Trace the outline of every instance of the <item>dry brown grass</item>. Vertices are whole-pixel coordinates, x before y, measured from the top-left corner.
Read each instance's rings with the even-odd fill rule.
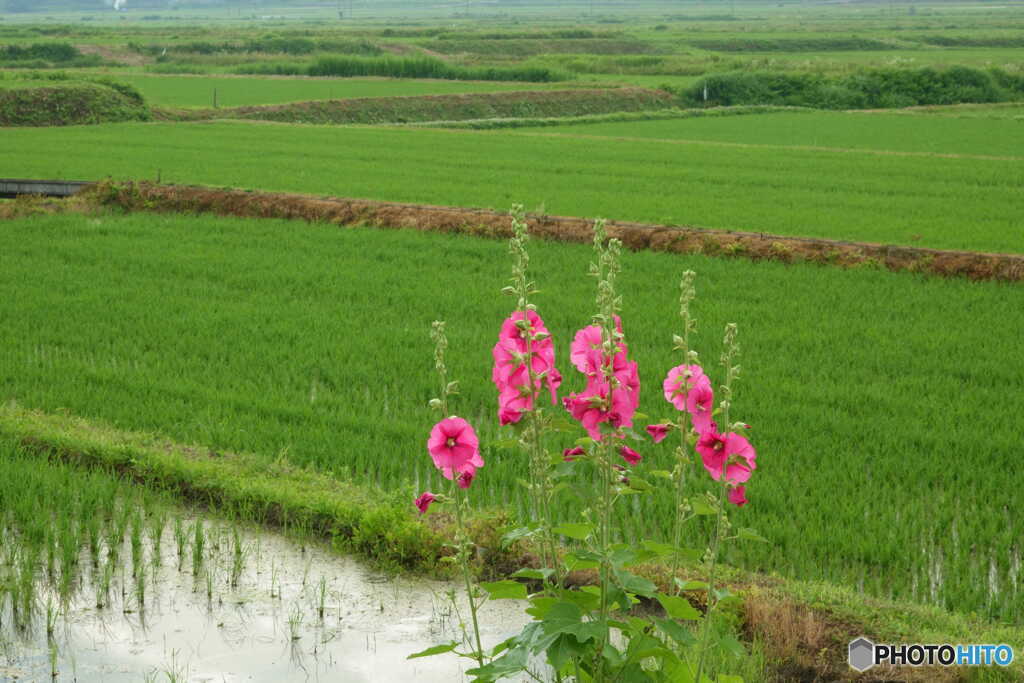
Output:
[[[504,212],[436,206],[210,188],[163,185],[141,182],[121,184],[101,183],[85,194],[97,203],[135,210],[212,213],[221,215],[299,219],[343,225],[368,225],[380,228],[401,228],[507,238],[510,234],[510,221]],[[608,235],[621,239],[627,248],[682,253],[702,253],[714,256],[794,262],[810,262],[848,268],[878,268],[984,280],[1024,281],[1024,256],[929,249],[925,248],[780,236],[769,234],[619,222],[608,223]],[[592,221],[571,217],[529,215],[528,222],[531,234],[549,240],[588,243],[592,240]]]

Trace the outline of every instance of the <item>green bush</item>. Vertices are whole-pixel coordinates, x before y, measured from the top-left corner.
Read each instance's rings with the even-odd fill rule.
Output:
[[[545,67],[516,67],[512,68],[455,66],[435,58],[425,56],[415,57],[386,57],[376,58],[352,56],[322,56],[310,64],[298,62],[263,63],[240,65],[235,73],[285,75],[305,75],[321,77],[348,77],[369,76],[403,78],[425,78],[451,80],[467,80],[545,82],[568,80],[573,77]]]
[[[932,68],[912,69],[882,69],[862,70],[846,76],[830,77],[818,74],[739,71],[709,75],[679,94],[682,102],[689,106],[779,105],[812,107],[826,109],[892,108],[922,105],[999,102],[1017,98],[1024,94],[1024,78],[993,69],[987,71],[961,66],[941,70]]]

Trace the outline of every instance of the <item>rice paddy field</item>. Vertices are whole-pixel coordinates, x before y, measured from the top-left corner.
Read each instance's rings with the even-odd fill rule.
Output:
[[[459,408],[480,426],[483,441],[496,439],[489,350],[508,303],[497,294],[506,272],[501,242],[368,230],[337,230],[298,223],[139,216],[43,217],[6,224],[4,234],[3,395],[50,412],[65,410],[126,428],[164,432],[178,440],[290,459],[350,479],[407,490],[435,482],[420,452],[431,387],[428,323],[438,317],[451,321],[452,371],[464,385]],[[740,263],[639,253],[626,256],[623,281],[626,328],[645,386],[641,410],[655,418],[670,413],[656,388],[673,362],[667,351],[674,328],[673,291],[682,268],[700,272],[700,350],[707,359],[717,357],[724,322],[742,320],[745,378],[737,405],[754,428],[765,473],[750,509],[738,512],[737,523],[755,521],[773,545],[744,548],[729,559],[747,566],[864,585],[869,592],[921,599],[1016,620],[1024,607],[1017,587],[1020,547],[1012,460],[1019,438],[1013,417],[1020,409],[1021,365],[1009,361],[1019,349],[1017,322],[1024,298],[1019,286],[924,279],[878,272],[836,272],[823,267]],[[537,303],[557,339],[565,340],[588,321],[592,305],[585,247],[550,244],[535,249],[536,278],[547,292]],[[524,473],[521,459],[490,449],[477,496],[484,502],[523,509],[514,481]],[[670,518],[663,496],[635,510],[649,534],[653,520]],[[985,462],[967,457],[985,433]],[[654,462],[670,457],[668,450],[649,446],[644,453]],[[568,366],[564,341],[559,363]],[[858,531],[836,536],[835,527]]]
[[[8,130],[0,154],[0,173],[4,176],[141,179],[388,200],[503,209],[519,201],[547,213],[804,236],[992,252],[1022,253],[1024,245],[1020,216],[1024,213],[1024,166],[1019,159],[1021,138],[1013,135],[1001,149],[995,140],[978,144],[985,157],[997,152],[1010,158],[934,155],[938,148],[961,154],[965,148],[955,140],[936,144],[921,134],[892,144],[899,150],[885,150],[884,139],[896,139],[913,123],[901,117],[851,118],[848,132],[842,115],[806,119],[821,126],[821,135],[804,125],[785,133],[785,122],[801,123],[799,116],[776,123],[773,115],[745,118],[748,132],[737,131],[735,121],[723,122],[721,137],[758,139],[761,122],[768,129],[763,142],[700,141],[704,120],[614,125],[618,136],[557,129],[504,131],[455,131],[390,128],[296,126],[236,123],[128,125]],[[965,120],[956,124],[968,137],[981,138],[990,122]],[[948,133],[949,121],[922,117],[917,125]],[[883,131],[874,144],[869,140],[871,122]],[[641,135],[616,140],[635,128]],[[652,130],[655,139],[642,139],[644,129]],[[872,149],[844,149],[855,144]],[[914,153],[892,154],[917,147]]]
[[[153,105],[173,107],[213,107],[213,92],[216,88],[217,105],[223,107],[278,104],[305,101],[351,98],[428,95],[524,90],[524,84],[467,82],[432,80],[392,79],[265,78],[238,76],[172,76],[120,75],[117,80],[133,85]]]
[[[1024,4],[868,3],[811,7],[783,3],[465,4],[410,8],[401,2],[203,8],[68,11],[63,0],[49,0],[42,12],[0,14],[0,89],[41,88],[64,81],[112,78],[150,121],[0,128],[0,178],[144,181],[505,211],[521,202],[529,212],[919,248],[1024,256]],[[132,657],[136,636],[114,637],[99,656],[87,643],[99,633],[135,633],[146,608],[161,639],[204,628],[248,619],[253,654],[235,662],[266,655],[275,680],[373,675],[349,666],[372,651],[399,675],[453,681],[465,668],[401,668],[400,658],[453,630],[459,619],[423,597],[442,585],[401,584],[354,565],[339,570],[328,549],[306,550],[315,534],[380,566],[438,570],[444,517],[423,524],[407,500],[444,485],[423,448],[435,415],[431,321],[447,320],[449,371],[462,387],[453,409],[477,427],[486,463],[470,490],[483,529],[528,518],[527,463],[497,421],[491,350],[510,307],[508,246],[500,239],[418,230],[116,209],[81,197],[66,203],[0,199],[0,534],[0,628],[0,675],[100,679],[104,658]],[[762,638],[748,609],[746,681],[847,679],[846,635],[941,643],[988,632],[1024,651],[1024,525],[1021,521],[1024,287],[1018,282],[888,272],[871,259],[854,268],[649,251],[625,252],[619,286],[626,339],[641,370],[641,411],[652,424],[673,415],[660,384],[673,365],[680,274],[697,272],[695,349],[716,372],[726,323],[739,324],[743,372],[732,403],[759,455],[746,506],[729,510],[735,527],[754,527],[769,543],[730,544],[723,558],[753,601],[782,585],[788,612],[766,620],[789,634],[786,646]],[[882,84],[935,68],[925,91],[951,70],[978,88],[913,94],[930,105],[851,110],[811,109],[795,96],[730,108],[692,101],[693,87],[709,76],[832,79],[876,76]],[[531,91],[509,118],[417,120],[382,100],[373,126],[197,118],[215,106],[222,108],[373,98]],[[596,313],[589,246],[536,240],[530,246],[537,307],[553,335],[565,395],[584,386],[568,358],[568,341]],[[664,89],[639,109],[545,114],[530,103],[546,91],[604,85]],[[673,492],[658,490],[619,508],[620,537],[670,541]],[[283,76],[354,55],[374,69],[423,65],[453,79]],[[123,667],[134,675],[199,681],[162,647]],[[254,520],[299,530],[271,542],[282,564],[261,571]],[[647,469],[670,469],[673,448],[647,441],[637,446]],[[948,680],[1020,680],[1020,670],[953,673]],[[559,518],[572,519],[586,502],[568,489],[556,505]],[[687,546],[705,547],[711,526],[700,519],[687,527]],[[32,423],[75,426],[46,444]],[[492,615],[490,638],[515,621],[514,610]],[[467,74],[515,74],[524,81],[453,80]],[[65,42],[81,52],[79,62],[47,57]],[[173,626],[179,603],[206,616]],[[552,452],[572,444],[576,433],[552,436]],[[830,630],[815,641],[810,613]],[[113,631],[103,625],[118,610],[126,620]],[[148,462],[126,434],[151,448]],[[211,509],[183,508],[182,496]]]

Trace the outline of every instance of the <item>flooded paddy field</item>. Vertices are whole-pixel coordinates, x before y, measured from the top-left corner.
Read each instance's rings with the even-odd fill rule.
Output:
[[[191,515],[100,475],[59,468],[8,454],[0,462],[9,482],[0,498],[4,542],[0,554],[0,680],[52,681],[375,681],[413,677],[421,681],[455,681],[473,662],[453,655],[407,660],[409,654],[461,637],[464,608],[450,599],[452,585],[442,582],[385,575],[319,545],[296,541],[258,527]],[[485,604],[481,613],[486,646],[517,633],[527,618],[514,600]],[[20,480],[20,490],[36,499],[36,523],[26,523],[19,513],[28,509],[10,494]],[[108,496],[92,508],[90,491]],[[35,485],[45,484],[54,496],[38,497],[44,491]]]

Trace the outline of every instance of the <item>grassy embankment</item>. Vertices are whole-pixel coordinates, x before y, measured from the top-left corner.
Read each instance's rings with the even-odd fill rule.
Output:
[[[796,134],[780,138],[781,145],[759,143],[755,126],[744,144],[555,135],[525,131],[460,131],[256,125],[245,123],[143,125],[118,124],[87,128],[9,130],[0,153],[0,176],[153,179],[175,182],[449,205],[507,207],[520,198],[529,198],[529,209],[559,215],[602,215],[614,219],[950,249],[1018,253],[1024,251],[1020,225],[1024,173],[1019,160],[937,156],[931,143],[904,154],[885,149],[856,150],[789,147]],[[844,128],[823,117],[819,136],[807,140],[819,146],[853,144]],[[955,128],[976,141],[993,121],[962,120]],[[921,118],[918,125],[949,130],[946,120]],[[677,122],[680,127],[722,123],[695,119]],[[1013,138],[1003,154],[1020,154]],[[338,166],[339,150],[344,150],[344,165]],[[769,130],[776,114],[765,116]]]
[[[141,97],[130,88],[114,83],[68,81],[33,87],[0,88],[0,127],[15,126],[32,126],[36,127],[93,124],[111,122],[148,120],[151,114]]]
[[[0,397],[51,413],[59,410],[220,450],[253,452],[253,462],[308,465],[350,482],[381,487],[405,498],[439,483],[422,446],[431,423],[428,324],[441,317],[451,324],[451,368],[464,387],[456,409],[476,424],[486,444],[498,438],[488,350],[509,304],[495,293],[506,277],[502,243],[405,232],[323,229],[305,224],[144,215],[82,217],[70,215],[7,222],[2,252],[11,256],[4,287]],[[736,405],[762,455],[750,506],[737,512],[736,524],[756,526],[773,543],[733,549],[727,559],[736,566],[855,586],[875,595],[929,601],[1010,621],[1021,615],[1019,521],[1013,517],[1016,387],[1024,381],[1020,367],[1008,362],[1018,345],[1013,322],[1022,310],[1020,286],[918,278],[882,273],[634,252],[625,257],[626,331],[645,382],[641,409],[655,420],[671,413],[656,388],[669,366],[676,280],[683,267],[698,270],[700,333],[696,344],[709,366],[717,356],[723,324],[741,322],[746,374]],[[585,246],[547,244],[534,247],[535,276],[546,293],[537,302],[559,344],[560,364],[566,368],[567,338],[591,316],[592,284],[583,275],[589,254]],[[522,458],[488,446],[487,465],[473,487],[479,502],[521,512],[524,500],[514,481],[524,475]],[[638,501],[626,524],[628,534],[665,534],[654,520],[669,519],[670,499],[658,495]],[[670,455],[668,448],[646,445],[644,467],[656,468]],[[977,434],[985,434],[983,463],[955,455],[978,450]],[[580,380],[567,371],[567,391]],[[578,504],[567,497],[563,512]],[[703,531],[691,529],[698,546]]]

